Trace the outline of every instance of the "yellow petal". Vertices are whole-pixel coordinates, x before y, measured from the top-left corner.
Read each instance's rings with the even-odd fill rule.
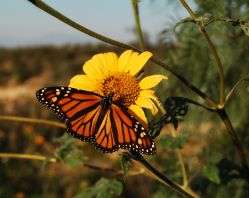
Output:
[[[122,53],[118,60],[119,73],[120,72],[128,72],[132,75],[136,75],[143,67],[148,60],[152,55],[153,54],[147,51],[140,54],[131,50],[126,50],[126,51]]]
[[[119,72],[125,72],[129,71],[130,65],[134,63],[135,59],[138,57],[138,53],[136,52],[131,51],[133,50],[127,50],[121,54],[118,60],[118,64]]]
[[[91,59],[87,61],[83,66],[83,70],[86,75],[94,79],[100,80],[104,78],[104,72],[101,67],[99,62],[95,59]]]
[[[157,109],[155,110],[153,110],[152,113],[153,114],[155,113],[156,115],[158,108],[159,108],[162,113],[165,113],[165,111],[161,103],[155,95],[155,91],[153,90],[141,90],[139,96],[139,98],[144,98],[151,99],[153,102],[155,106],[153,107]]]
[[[107,67],[109,64],[110,70],[110,71],[114,72],[118,71],[118,56],[114,53],[110,52],[109,54],[108,52],[108,56],[107,59],[108,57],[107,65],[108,63]]]
[[[89,78],[88,76],[84,75],[77,75],[75,76],[70,80],[69,87],[90,91],[94,91],[98,90],[98,83],[95,81]]]
[[[143,122],[145,123],[143,124],[147,124],[148,122],[144,112],[142,108],[136,105],[130,105],[129,108],[129,110],[133,112],[136,117],[138,118]]]
[[[134,76],[144,67],[146,63],[152,55],[152,53],[147,51],[144,52],[137,56],[132,59],[129,65],[129,73]]]
[[[116,54],[112,52],[107,52],[109,53],[104,53],[95,55],[88,61],[83,65],[83,71],[88,75],[93,78],[98,79],[102,79],[107,75],[109,75],[114,72],[118,71],[118,58]]]
[[[148,76],[144,78],[140,81],[139,85],[141,89],[149,89],[154,87],[160,83],[161,81],[161,80],[165,79],[169,79],[166,76],[162,75],[150,75],[152,76]]]
[[[149,109],[152,113],[153,115],[157,114],[158,110],[156,106],[152,100],[150,98],[138,97],[137,101],[136,99],[136,104],[141,107]]]

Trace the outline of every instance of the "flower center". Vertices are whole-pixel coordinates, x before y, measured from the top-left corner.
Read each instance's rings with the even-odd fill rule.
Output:
[[[140,91],[140,88],[138,82],[134,77],[127,73],[117,73],[117,74],[107,77],[103,82],[102,87],[102,91],[105,97],[106,96],[112,96],[113,101],[120,102],[127,107],[135,103]]]

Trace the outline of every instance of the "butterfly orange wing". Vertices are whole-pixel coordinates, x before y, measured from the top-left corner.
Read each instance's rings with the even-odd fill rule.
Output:
[[[112,104],[110,109],[106,113],[102,122],[96,133],[96,138],[95,143],[96,147],[100,149],[105,152],[112,152],[117,150],[120,148],[126,149],[137,152],[145,154],[153,154],[156,149],[154,142],[150,136],[146,132],[145,128],[139,123],[135,117],[129,114],[125,108],[115,104]]]
[[[112,123],[111,109],[108,109],[96,133],[95,140],[95,145],[96,147],[104,152],[113,152],[119,149],[117,140],[116,142],[115,126],[113,122]]]
[[[102,101],[105,99],[101,96],[92,92],[74,89],[69,87],[49,87],[41,89],[37,93],[37,97],[39,101],[57,114],[60,118],[66,122],[68,132],[74,136],[84,141],[90,141],[94,142],[96,147],[100,149],[104,152],[113,152],[121,148],[130,150],[146,154],[153,154],[155,151],[155,144],[142,125],[137,120],[134,116],[130,115],[124,107],[116,104],[111,104],[105,112],[103,110]],[[98,120],[100,116],[102,120]]]
[[[102,97],[95,93],[81,90],[74,89],[69,87],[48,87],[38,90],[36,95],[39,101],[57,114],[59,118],[66,122],[67,127],[67,131],[74,136],[84,141],[95,141],[95,125],[101,111],[101,105]]]
[[[153,154],[156,150],[155,144],[151,137],[147,134],[147,131],[142,124],[123,107],[115,104],[113,104],[112,107],[112,115],[113,123],[115,124],[115,128],[116,140],[119,147],[145,154]]]

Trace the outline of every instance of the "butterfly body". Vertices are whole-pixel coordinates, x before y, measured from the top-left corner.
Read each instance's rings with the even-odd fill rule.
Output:
[[[128,111],[126,107],[121,104],[112,101],[112,96],[102,96],[92,92],[66,87],[46,87],[37,91],[36,96],[40,103],[41,103],[51,110],[55,112],[61,120],[65,121],[68,133],[83,141],[92,142],[96,147],[104,152],[113,152],[121,148],[145,154],[153,154],[156,148],[154,143],[150,136],[146,132],[145,127],[132,115]]]

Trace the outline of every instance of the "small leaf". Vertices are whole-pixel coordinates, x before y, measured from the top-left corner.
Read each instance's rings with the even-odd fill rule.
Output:
[[[75,144],[75,139],[71,137],[67,134],[66,134],[62,136],[58,141],[61,145],[56,151],[55,155],[61,160],[67,164],[72,167],[74,167],[83,163],[86,159],[86,158],[83,153],[83,151],[77,148]]]
[[[188,136],[186,133],[182,133],[176,137],[171,137],[173,136],[167,135],[165,136],[160,139],[160,145],[163,147],[169,148],[173,149],[182,148],[185,143],[186,143]]]
[[[209,164],[211,165],[206,165],[203,169],[203,174],[211,181],[217,184],[219,184],[220,183],[219,172],[218,168],[214,165],[213,165]]]
[[[97,181],[95,185],[91,187],[85,188],[74,196],[74,198],[79,198],[83,197],[90,198],[113,198],[118,197],[122,194],[123,188],[123,184],[120,182],[114,179],[110,180],[105,178],[101,178],[101,179]]]
[[[99,198],[110,198],[120,196],[123,190],[123,186],[122,183],[114,179],[112,180],[107,179],[103,178],[101,178],[95,185],[95,189],[97,192],[96,197]]]
[[[131,161],[129,157],[130,156],[124,155],[123,154],[121,160],[120,164],[121,162],[121,167],[124,173],[124,176],[126,176],[131,166]]]

